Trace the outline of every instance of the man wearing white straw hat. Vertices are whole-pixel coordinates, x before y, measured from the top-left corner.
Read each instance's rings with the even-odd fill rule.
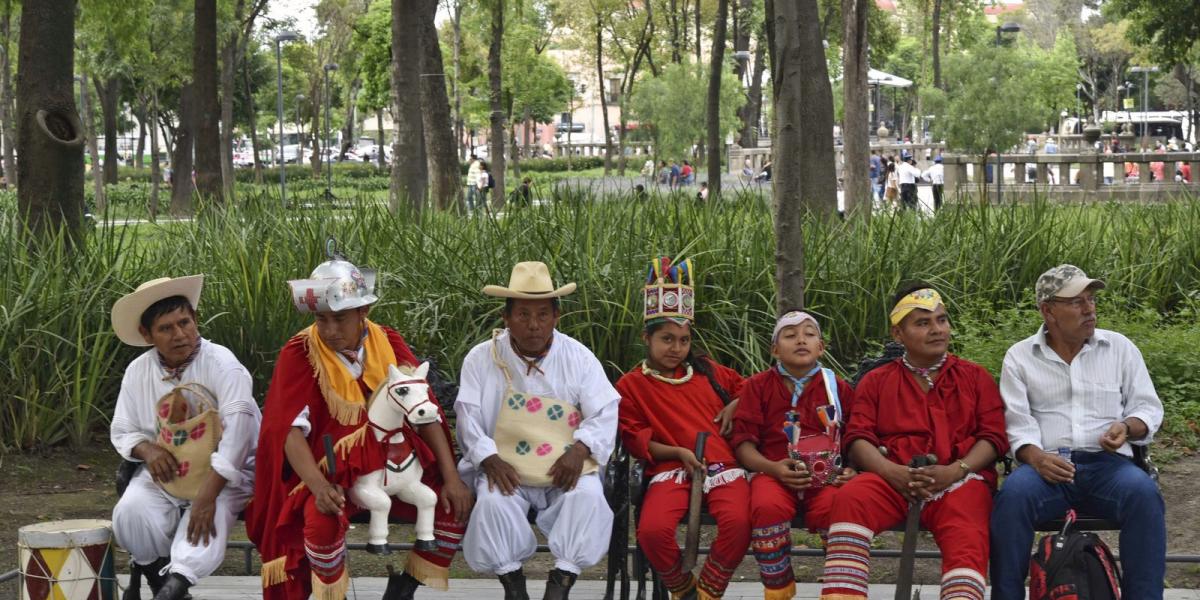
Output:
[[[564,600],[580,571],[597,563],[607,552],[614,517],[604,497],[597,466],[605,464],[614,447],[620,397],[607,378],[598,359],[586,346],[555,329],[559,318],[559,298],[576,290],[574,282],[556,288],[544,262],[522,262],[513,267],[508,286],[487,285],[484,294],[505,299],[503,312],[504,328],[473,348],[464,359],[456,403],[457,433],[463,455],[458,468],[464,479],[474,484],[477,500],[463,541],[464,557],[474,571],[496,573],[505,588],[504,600],[528,600],[522,565],[536,550],[537,541],[526,517],[530,507],[537,512],[537,525],[545,534],[556,562],[549,574],[544,599]]]
[[[200,275],[177,278],[160,278],[145,283],[116,302],[112,309],[112,325],[119,339],[129,345],[150,348],[126,367],[111,425],[111,443],[125,460],[145,464],[129,483],[113,511],[113,530],[117,543],[130,552],[132,561],[148,582],[156,600],[176,600],[186,597],[188,588],[212,572],[222,563],[229,531],[252,494],[254,482],[254,460],[261,413],[252,396],[251,375],[229,349],[200,337],[195,314],[204,278]],[[131,589],[124,598],[138,598],[139,591]]]

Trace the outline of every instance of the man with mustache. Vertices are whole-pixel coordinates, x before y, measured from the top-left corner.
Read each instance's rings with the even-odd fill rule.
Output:
[[[1153,479],[1133,463],[1131,444],[1147,445],[1161,424],[1164,411],[1137,346],[1121,334],[1096,328],[1096,292],[1106,287],[1102,280],[1088,278],[1080,268],[1065,263],[1044,272],[1036,282],[1036,300],[1044,322],[1036,334],[1012,346],[1004,358],[1000,387],[1005,405],[1008,437],[1020,466],[1008,477],[996,498],[992,521],[992,564],[993,600],[1023,599],[1035,523],[1061,517],[1072,507],[1121,524],[1120,553],[1125,574],[1122,590],[1125,597],[1150,600],[1163,598],[1166,543],[1164,501]]]
[[[942,553],[941,597],[983,600],[988,556],[988,520],[997,477],[994,467],[995,459],[1007,451],[1002,402],[994,379],[983,367],[948,353],[951,326],[941,295],[928,284],[917,282],[902,286],[894,298],[890,318],[892,337],[905,347],[905,355],[864,375],[854,392],[854,403],[844,438],[845,449],[861,473],[842,486],[831,510],[821,599],[836,600],[868,597],[869,551],[874,535],[902,522],[910,506],[920,506],[920,524],[931,531]],[[931,455],[937,459],[929,466],[910,465],[914,458]]]

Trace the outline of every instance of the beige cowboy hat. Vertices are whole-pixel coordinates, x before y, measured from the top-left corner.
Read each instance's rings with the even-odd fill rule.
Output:
[[[193,275],[177,278],[166,277],[150,280],[140,285],[135,291],[124,296],[114,303],[111,313],[112,326],[119,339],[128,345],[140,347],[147,347],[153,345],[145,341],[139,330],[141,315],[155,302],[174,296],[185,296],[193,308],[197,308],[203,285],[204,275]]]
[[[556,289],[547,267],[544,263],[536,261],[518,262],[512,269],[508,286],[488,285],[483,288],[482,292],[487,295],[496,297],[522,299],[540,299],[561,297],[573,293],[577,287],[575,283],[568,283]]]

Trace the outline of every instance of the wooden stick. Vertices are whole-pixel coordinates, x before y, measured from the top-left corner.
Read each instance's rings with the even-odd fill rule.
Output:
[[[693,472],[689,503],[689,511],[682,562],[682,569],[688,572],[692,571],[696,563],[699,545],[700,521],[703,496],[703,486],[706,473],[704,455],[708,432],[699,432],[696,439],[695,454],[702,466]]]

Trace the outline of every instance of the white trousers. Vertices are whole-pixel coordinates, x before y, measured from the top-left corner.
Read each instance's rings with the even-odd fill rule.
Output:
[[[522,486],[511,496],[503,495],[498,488],[489,491],[486,476],[480,473],[476,479],[476,500],[463,541],[463,556],[474,571],[500,575],[517,570],[536,551],[537,541],[526,516],[531,507],[537,512],[536,524],[547,537],[550,551],[556,559],[555,568],[577,574],[600,561],[608,551],[614,515],[606,502],[598,473],[582,476],[573,490],[566,492],[554,487],[543,488]]]
[[[171,496],[154,483],[147,469],[143,467],[133,479],[113,510],[113,532],[117,544],[129,551],[134,562],[144,566],[162,557],[170,557],[170,572],[180,574],[193,584],[214,572],[222,564],[230,530],[252,495],[247,491],[226,486],[217,497],[214,518],[215,537],[210,537],[208,544],[193,545],[187,541],[188,524],[191,514],[190,502]]]

